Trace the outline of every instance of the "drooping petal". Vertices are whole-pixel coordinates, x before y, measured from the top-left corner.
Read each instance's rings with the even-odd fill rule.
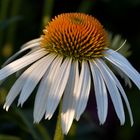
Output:
[[[23,52],[29,49],[32,49],[38,47],[40,44],[40,38],[36,39],[35,39],[28,42],[22,46],[21,45],[21,50],[16,53],[9,58],[2,66],[3,67],[11,62],[19,55]]]
[[[131,89],[132,85],[132,84],[128,76],[121,70],[116,66],[114,65],[112,65],[114,69],[121,77],[122,78],[124,79],[125,83],[125,85],[128,85]]]
[[[127,59],[117,52],[114,51],[110,49],[106,51],[106,56],[104,57],[108,60],[124,72],[136,85],[140,90],[140,75],[128,61]]]
[[[47,52],[43,50],[45,49],[41,49],[38,51],[34,52],[34,53],[27,56],[25,56],[9,64],[0,70],[0,80],[4,79],[10,75],[25,67],[34,62],[45,55],[46,53]]]
[[[23,50],[31,48],[35,46],[39,46],[40,44],[41,38],[36,38],[38,39],[34,39],[30,41],[29,41],[21,46],[21,50]]]
[[[90,91],[91,81],[89,67],[87,63],[88,62],[83,61],[82,63],[82,67],[80,75],[79,82],[77,87],[77,91],[75,92],[77,92],[76,96],[77,94],[76,103],[76,109],[75,116],[76,120],[79,120],[80,117],[84,110],[85,110],[87,103]]]
[[[53,83],[53,84],[50,89],[49,95],[48,96],[47,105],[46,114],[46,118],[51,119],[52,116],[56,109],[61,98],[67,83],[70,71],[71,63],[71,59],[67,58],[65,58],[64,62],[62,64],[58,69],[58,71]]]
[[[101,73],[97,67],[94,63],[95,62],[90,62],[90,65],[93,79],[94,85],[95,94],[97,105],[98,114],[100,122],[100,124],[103,124],[105,121],[107,116],[108,104],[107,92],[105,84],[102,76]]]
[[[116,84],[116,85],[118,88],[122,96],[123,97],[127,107],[129,113],[131,124],[132,127],[133,123],[133,118],[131,110],[130,105],[124,90],[120,83],[116,77],[106,64],[101,60],[100,59],[101,62],[99,63],[103,66],[101,67],[105,67],[103,68],[106,69],[107,72],[109,72]]]
[[[26,80],[29,76],[32,71],[35,67],[29,67],[16,81],[10,90],[6,98],[6,101],[3,108],[6,109],[7,112],[9,108],[12,103],[19,94],[22,88],[23,88],[23,84],[24,85]]]
[[[39,123],[43,116],[44,116],[46,109],[47,101],[49,90],[50,83],[48,81],[48,76],[49,70],[47,70],[40,83],[39,86],[35,99],[34,108],[33,115],[34,121],[35,123]]]
[[[34,64],[36,67],[35,68],[29,76],[26,81],[21,92],[19,99],[18,104],[22,104],[20,105],[22,106],[24,102],[25,102],[32,92],[40,80],[47,70],[51,63],[55,57],[56,56],[48,55],[43,58],[39,60],[35,63]]]
[[[122,100],[120,94],[116,85],[116,83],[109,72],[101,65],[102,61],[99,60],[101,59],[96,59],[96,61],[95,61],[97,66],[101,72],[107,87],[113,103],[114,105],[114,107],[116,111],[118,117],[120,121],[121,125],[123,125],[125,121],[125,117],[124,112]]]
[[[65,89],[63,100],[62,109],[61,117],[62,123],[62,129],[64,134],[67,134],[71,126],[75,115],[76,103],[76,95],[77,93],[75,91],[75,87],[76,89],[78,84],[79,78],[78,64],[77,60],[76,62],[72,63],[71,67],[70,74],[67,85]]]
[[[50,93],[50,89],[51,89],[58,74],[58,70],[60,69],[60,66],[62,62],[62,57],[57,57],[52,63],[50,67],[48,75],[46,80],[48,84],[47,88],[47,92],[48,96],[52,96],[48,93]],[[50,103],[51,102],[47,99],[49,98],[47,98],[45,112],[47,109],[47,107]],[[48,115],[46,111],[45,118],[46,120],[49,116],[49,113]]]
[[[53,83],[57,74],[58,70],[59,66],[60,67],[62,60],[62,58],[60,57],[56,57],[52,63],[49,69],[44,76],[44,77],[41,81],[40,85],[39,86],[39,90],[38,88],[37,94],[35,100],[34,115],[34,122],[39,122],[43,116],[46,111],[47,101],[49,93],[51,86],[53,86]]]

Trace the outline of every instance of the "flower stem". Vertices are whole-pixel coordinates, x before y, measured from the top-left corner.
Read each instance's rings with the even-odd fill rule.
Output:
[[[58,114],[56,126],[54,138],[53,140],[64,140],[64,136],[62,132],[61,123],[61,113],[62,107],[62,103],[61,101],[59,108],[59,113]]]

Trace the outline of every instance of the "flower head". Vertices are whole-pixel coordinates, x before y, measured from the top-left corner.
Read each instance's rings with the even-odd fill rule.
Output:
[[[34,115],[34,122],[39,122],[45,115],[45,119],[51,119],[61,99],[62,99],[62,105],[61,120],[63,133],[67,134],[71,126],[74,119],[78,120],[85,109],[87,104],[92,83],[94,86],[94,91],[96,99],[98,115],[100,124],[104,123],[106,119],[108,110],[108,93],[110,96],[117,115],[122,125],[125,121],[125,116],[122,99],[123,98],[126,104],[129,113],[131,124],[133,124],[133,119],[129,103],[127,97],[123,88],[116,76],[106,63],[107,60],[113,67],[125,80],[129,85],[131,79],[140,90],[140,75],[127,60],[127,59],[117,52],[109,48],[109,43],[107,34],[100,22],[95,17],[80,13],[67,13],[59,15],[52,20],[44,29],[44,35],[27,43],[13,56],[6,62],[4,67],[0,71],[0,80],[2,80],[14,73],[23,69],[24,70],[12,87],[8,93],[4,107],[7,110],[18,95],[19,95],[18,104],[22,106],[29,97],[37,85],[39,85],[35,99],[33,117]],[[30,49],[29,53],[18,59],[14,60],[21,53]]]

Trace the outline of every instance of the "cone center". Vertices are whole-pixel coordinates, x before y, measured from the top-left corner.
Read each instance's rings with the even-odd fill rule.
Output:
[[[57,16],[53,19],[49,23],[45,28],[43,31],[44,33],[45,34],[40,37],[42,38],[41,43],[41,47],[45,47],[47,51],[51,53],[56,53],[65,57],[71,57],[74,59],[90,59],[103,56],[103,51],[104,51],[107,46],[108,48],[108,41],[107,34],[100,22],[95,18],[91,16],[85,14],[79,13],[65,13],[67,14],[62,14]]]

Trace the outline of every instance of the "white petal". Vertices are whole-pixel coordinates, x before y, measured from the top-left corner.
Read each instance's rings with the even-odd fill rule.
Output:
[[[56,76],[57,78],[58,73],[58,69],[60,69],[60,66],[62,62],[62,57],[57,57],[52,63],[50,68],[49,71],[48,75],[46,80],[48,84],[46,85],[47,87],[47,92],[49,96],[50,89],[52,88],[52,87],[54,83]],[[47,100],[46,103],[47,103],[46,107],[47,109],[47,107],[50,103],[49,102],[51,101]],[[45,118],[47,119],[49,115],[49,114],[46,113]]]
[[[3,67],[8,64],[12,61],[20,54],[25,51],[29,49],[31,49],[35,47],[38,47],[39,49],[40,42],[40,38],[36,39],[33,40],[28,42],[21,47],[22,49],[9,58],[2,66]]]
[[[118,74],[124,79],[125,83],[125,85],[128,85],[131,89],[132,85],[132,84],[128,76],[121,70],[116,66],[114,65],[112,65],[115,71],[119,73]]]
[[[24,102],[25,102],[32,92],[40,80],[47,70],[51,63],[55,57],[55,56],[48,55],[43,58],[34,63],[35,67],[36,66],[35,68],[29,76],[27,80],[26,81],[25,85],[24,85],[19,98],[18,104],[22,104],[20,105],[22,106]]]
[[[66,86],[70,71],[71,63],[71,59],[68,59],[66,57],[60,68],[58,68],[58,72],[54,80],[54,82],[50,89],[49,95],[48,96],[47,105],[46,114],[46,118],[50,119],[52,116],[54,112],[55,111],[58,104],[61,98],[64,91],[65,87]]]
[[[102,76],[99,70],[95,64],[93,63],[95,62],[90,62],[90,65],[93,79],[94,85],[95,95],[97,104],[98,114],[100,122],[100,124],[103,124],[105,121],[107,116],[108,104],[107,92],[105,84]]]
[[[34,39],[30,41],[29,41],[21,46],[21,50],[23,50],[31,48],[35,46],[39,46],[40,44],[41,38],[36,38],[38,39]]]
[[[106,54],[105,58],[115,65],[125,73],[136,85],[140,90],[140,75],[128,61],[127,59],[120,54],[112,50],[108,50],[107,52],[106,50]]]
[[[116,77],[106,64],[101,60],[103,62],[101,63],[104,68],[108,71],[114,80],[116,84],[116,85],[119,89],[122,96],[123,97],[127,107],[129,113],[131,124],[132,127],[133,123],[133,118],[131,110],[130,105],[124,90],[120,83]]]
[[[76,93],[77,91],[77,99],[76,104],[77,102],[76,108],[76,112],[75,116],[76,120],[79,120],[80,117],[84,110],[85,110],[87,103],[90,91],[91,81],[89,69],[89,67],[87,63],[88,62],[84,62],[83,60],[82,65],[82,69],[81,71],[78,85],[77,89]]]
[[[8,110],[10,106],[15,99],[19,94],[22,89],[24,84],[25,84],[26,80],[29,76],[32,71],[35,67],[36,66],[32,66],[28,68],[16,81],[10,90],[6,98],[6,101],[3,108],[7,110]]]
[[[34,108],[33,117],[34,115],[34,122],[36,123],[40,122],[40,121],[44,115],[46,110],[47,101],[49,89],[50,83],[48,81],[48,74],[49,70],[48,69],[40,83],[35,99]]]
[[[34,52],[34,53],[27,56],[25,56],[9,64],[0,70],[0,80],[4,79],[10,75],[23,68],[27,66],[37,60],[42,57],[46,54],[46,50],[45,52],[44,49],[40,49],[39,51]]]
[[[45,74],[39,86],[35,100],[34,115],[34,122],[37,122],[38,123],[42,118],[46,110],[47,102],[48,94],[50,90],[51,85],[53,84],[52,80],[54,80],[53,75],[55,78],[56,72],[55,74],[55,70],[57,70],[57,67],[60,66],[61,62],[62,62],[62,58],[57,57],[52,63],[49,69]]]
[[[120,94],[116,85],[116,83],[109,72],[102,66],[102,61],[99,60],[101,59],[96,59],[96,63],[98,67],[101,72],[107,87],[113,103],[114,105],[114,107],[116,111],[118,117],[120,121],[121,125],[123,125],[125,121],[125,117],[124,112],[122,101]]]
[[[67,134],[71,126],[75,115],[76,103],[76,98],[75,98],[77,93],[74,91],[77,86],[79,80],[78,63],[77,61],[75,62],[73,62],[71,67],[70,74],[66,88],[64,94],[62,108],[61,118],[62,128],[64,134]]]

